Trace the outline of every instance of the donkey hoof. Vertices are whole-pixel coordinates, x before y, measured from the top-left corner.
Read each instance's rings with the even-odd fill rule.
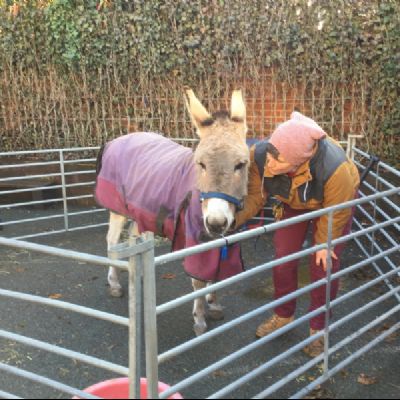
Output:
[[[206,323],[202,324],[197,323],[193,325],[194,333],[195,331],[196,336],[200,336],[200,335],[204,334],[207,329],[207,325],[205,324]]]
[[[207,314],[210,319],[215,321],[219,321],[224,319],[224,314],[222,309],[209,309]]]
[[[110,286],[109,293],[112,297],[120,298],[123,297],[123,291],[121,287],[118,287],[112,288]]]

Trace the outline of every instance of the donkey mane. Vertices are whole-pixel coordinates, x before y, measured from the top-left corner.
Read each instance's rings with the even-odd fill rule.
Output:
[[[220,110],[218,111],[213,113],[211,117],[206,119],[199,124],[203,127],[208,127],[212,125],[218,120],[222,121],[225,120],[231,120],[235,122],[243,122],[243,119],[236,117],[231,118],[229,112],[225,110]]]

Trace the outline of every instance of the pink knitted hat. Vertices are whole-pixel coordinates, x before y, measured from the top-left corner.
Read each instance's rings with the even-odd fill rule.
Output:
[[[272,134],[269,141],[276,148],[286,161],[293,165],[299,166],[311,158],[314,145],[319,140],[327,136],[323,129],[314,121],[298,112],[293,112],[291,115],[291,119],[279,125]]]

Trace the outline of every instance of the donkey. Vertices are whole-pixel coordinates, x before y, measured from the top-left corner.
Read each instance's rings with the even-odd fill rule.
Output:
[[[200,140],[194,152],[158,134],[142,132],[125,135],[108,143],[99,156],[95,196],[98,203],[111,211],[107,239],[108,248],[118,243],[121,233],[128,218],[132,219],[135,233],[150,231],[171,238],[173,250],[194,245],[207,240],[225,235],[234,223],[235,212],[242,207],[244,197],[247,193],[248,170],[250,161],[249,152],[246,142],[246,111],[241,89],[232,92],[230,114],[226,111],[219,111],[211,115],[197,98],[192,90],[185,87],[185,103]],[[185,270],[191,276],[193,289],[198,290],[210,283],[241,272],[242,268],[239,246],[229,249],[230,254],[221,256],[219,249],[188,257],[184,261]],[[207,330],[206,316],[215,319],[223,319],[223,307],[217,302],[216,293],[195,299],[193,308],[194,330],[198,336]],[[117,297],[123,296],[117,269],[110,266],[108,277],[111,295]]]

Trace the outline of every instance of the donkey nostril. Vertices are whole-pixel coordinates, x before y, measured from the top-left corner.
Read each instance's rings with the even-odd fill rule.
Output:
[[[206,223],[208,228],[210,231],[210,232],[218,234],[221,233],[227,228],[228,222],[226,218],[222,219],[216,219],[208,217],[206,219]]]

